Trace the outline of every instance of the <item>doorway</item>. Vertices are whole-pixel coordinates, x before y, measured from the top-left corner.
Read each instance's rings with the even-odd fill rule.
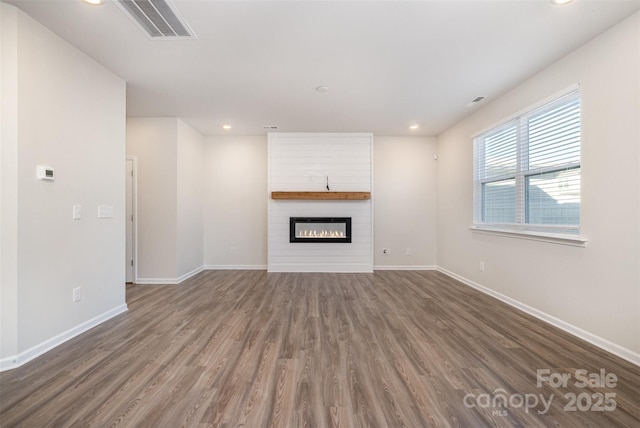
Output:
[[[126,248],[125,271],[125,279],[126,283],[135,283],[136,277],[136,213],[136,157],[127,157],[126,160]]]

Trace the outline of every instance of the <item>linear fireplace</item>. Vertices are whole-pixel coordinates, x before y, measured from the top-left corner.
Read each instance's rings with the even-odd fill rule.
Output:
[[[351,218],[339,217],[290,217],[290,238],[289,242],[294,243],[306,242],[337,243],[351,243]]]

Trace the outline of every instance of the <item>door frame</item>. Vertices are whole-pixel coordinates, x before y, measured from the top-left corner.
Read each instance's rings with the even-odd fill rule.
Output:
[[[132,171],[132,190],[131,201],[126,197],[127,189],[125,189],[125,216],[127,211],[126,206],[130,203],[132,203],[131,211],[133,216],[133,221],[131,221],[132,233],[132,244],[131,253],[133,258],[132,273],[132,281],[135,285],[138,277],[138,262],[137,264],[138,256],[138,201],[137,197],[138,191],[137,185],[138,181],[137,172],[137,156],[126,156],[125,161],[125,174],[127,170],[126,163],[131,161]],[[126,228],[125,230],[125,257],[127,253],[126,249],[127,243]],[[126,282],[126,270],[125,273],[125,284]],[[129,223],[129,218],[125,220]],[[126,259],[125,264],[129,262]]]

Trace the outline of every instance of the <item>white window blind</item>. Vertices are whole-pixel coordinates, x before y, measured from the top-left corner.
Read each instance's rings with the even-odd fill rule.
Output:
[[[525,230],[558,233],[578,233],[580,222],[580,154],[581,146],[580,95],[577,88],[552,101],[531,110],[479,135],[474,138],[474,223],[476,227]]]

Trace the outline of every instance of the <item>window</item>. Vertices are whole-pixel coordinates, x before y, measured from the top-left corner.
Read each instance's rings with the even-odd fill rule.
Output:
[[[561,97],[537,107],[475,137],[474,142],[474,224],[476,228],[514,230],[562,234],[578,234],[580,224],[581,142],[580,93],[575,89]]]

